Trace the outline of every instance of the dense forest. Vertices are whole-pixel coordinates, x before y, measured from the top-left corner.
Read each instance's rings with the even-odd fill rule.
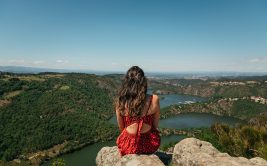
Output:
[[[89,144],[98,141],[105,141],[112,138],[116,135],[117,127],[107,123],[106,120],[112,116],[113,112],[113,96],[116,88],[116,79],[113,79],[112,76],[102,77],[94,75],[71,73],[67,74],[47,73],[43,73],[36,75],[22,74],[0,73],[0,82],[0,159],[9,161],[15,158],[21,158],[31,152],[51,148],[53,145],[60,144],[67,141],[65,148],[72,149],[68,147],[77,144]]]

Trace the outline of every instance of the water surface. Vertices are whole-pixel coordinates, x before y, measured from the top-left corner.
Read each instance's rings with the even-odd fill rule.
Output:
[[[220,123],[224,123],[232,126],[245,123],[241,120],[233,117],[225,116],[220,116],[208,113],[184,113],[174,117],[165,119],[161,119],[159,123],[159,127],[164,128],[184,129],[188,128],[192,128],[209,127],[213,124],[217,122]]]
[[[195,127],[210,127],[213,123],[218,122],[226,123],[230,125],[233,125],[238,123],[242,123],[242,121],[238,119],[230,117],[222,116],[217,116],[212,114],[200,113],[184,113],[186,114],[181,114],[175,117],[169,118],[168,119],[160,120],[159,127],[170,128],[182,129]],[[69,154],[65,154],[59,157],[65,160],[67,166],[76,166],[74,165],[83,166],[94,166],[97,153],[102,147],[107,146],[115,146],[115,140],[107,142],[101,143],[96,143],[92,145],[87,146],[81,149],[82,150],[75,151]],[[197,102],[203,102],[207,100],[207,99],[199,97],[186,95],[171,94],[169,95],[160,95],[160,104],[161,108],[174,104],[183,104]],[[182,135],[171,135],[169,136],[163,136],[161,139],[161,147],[172,142],[177,142],[186,137]],[[108,121],[111,123],[117,125],[117,121],[115,115]],[[52,161],[50,161],[42,165],[46,166],[51,165]],[[148,92],[151,93],[151,91]]]

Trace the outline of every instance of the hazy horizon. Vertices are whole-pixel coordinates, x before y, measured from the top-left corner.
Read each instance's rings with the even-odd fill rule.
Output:
[[[0,4],[0,66],[21,66],[47,68],[74,70],[120,71],[123,72],[133,65],[141,66],[146,72],[267,72],[267,0],[237,0],[233,1],[227,0],[221,0],[215,1],[211,0],[165,1],[156,0],[152,1],[131,0],[99,1],[58,1],[48,0],[44,1],[26,0],[2,0]]]
[[[173,72],[169,72],[153,71],[147,72],[145,71],[146,75],[150,77],[156,76],[156,77],[160,76],[165,77],[165,76],[170,77],[175,77],[179,78],[183,77],[204,77],[208,76],[209,77],[238,76],[267,76],[267,72],[250,72],[224,71],[187,71]],[[6,66],[0,65],[0,72],[22,73],[32,73],[36,74],[44,72],[48,72],[69,73],[79,73],[94,74],[98,75],[113,74],[124,74],[127,72],[125,71],[116,71],[100,70],[96,70],[76,69],[70,69],[50,68],[31,67],[23,66]]]

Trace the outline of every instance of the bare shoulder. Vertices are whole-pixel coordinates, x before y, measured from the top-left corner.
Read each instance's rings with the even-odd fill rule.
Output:
[[[152,101],[153,103],[157,103],[159,100],[159,99],[158,95],[152,94]]]
[[[153,94],[152,96],[154,97],[152,97],[151,110],[152,114],[158,111],[159,105],[159,99],[158,95]]]

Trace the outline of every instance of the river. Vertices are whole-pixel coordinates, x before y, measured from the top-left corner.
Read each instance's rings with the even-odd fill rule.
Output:
[[[211,114],[205,113],[185,113],[178,116],[166,119],[160,120],[159,127],[181,129],[197,127],[210,127],[213,123],[218,122],[226,123],[230,125],[234,125],[238,123],[242,123],[242,121],[238,119],[230,117],[224,116],[219,116]],[[77,165],[82,166],[95,165],[95,160],[97,153],[102,147],[107,146],[115,146],[115,141],[110,141],[108,142],[102,142],[93,144],[71,153],[60,156],[60,158],[65,160],[67,166]],[[203,102],[207,100],[207,99],[199,97],[186,95],[171,94],[169,95],[160,95],[161,100],[160,101],[161,108],[168,106],[172,104],[181,104],[197,102]],[[161,146],[162,146],[171,142],[178,141],[186,137],[185,136],[171,135],[169,136],[165,136],[161,138]],[[117,124],[116,117],[114,116],[108,121],[113,124]],[[51,161],[47,162],[42,165],[45,166],[51,165]]]

